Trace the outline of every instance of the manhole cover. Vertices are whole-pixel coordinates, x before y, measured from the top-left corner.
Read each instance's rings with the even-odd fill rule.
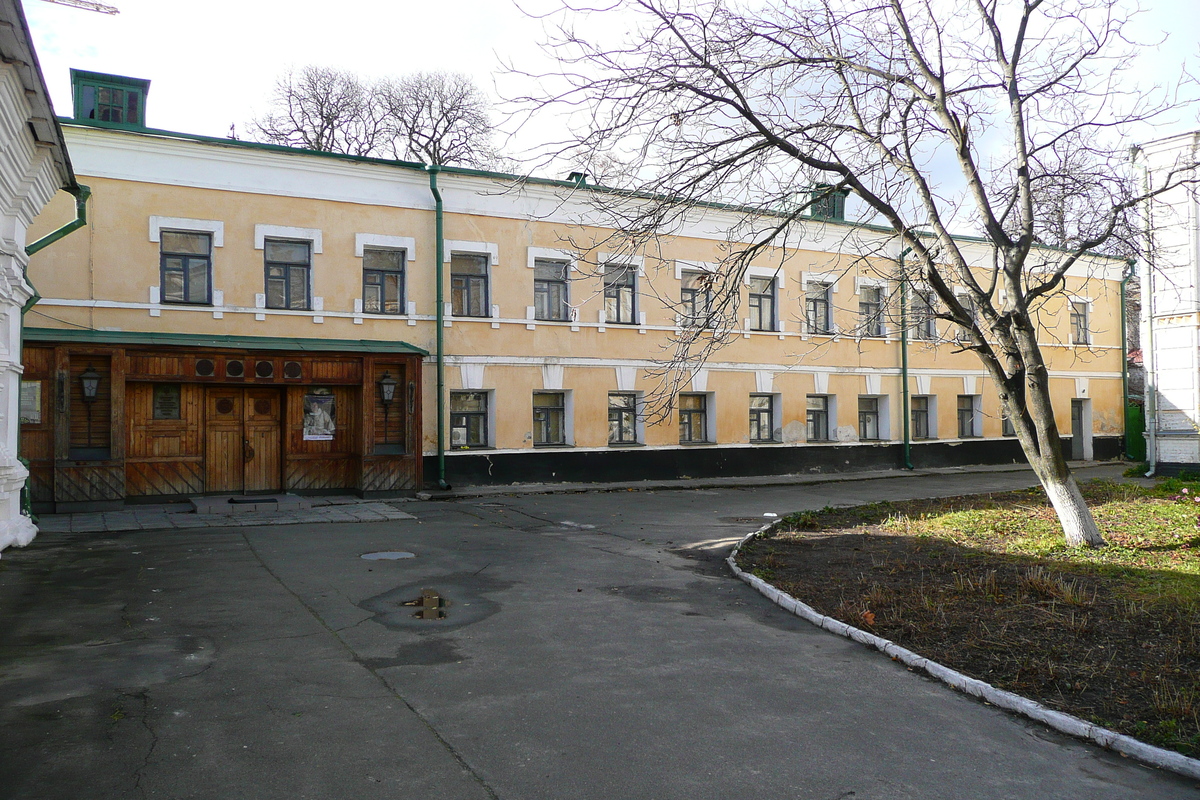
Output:
[[[415,554],[410,552],[402,551],[381,551],[362,554],[361,558],[367,560],[396,560],[414,558]]]

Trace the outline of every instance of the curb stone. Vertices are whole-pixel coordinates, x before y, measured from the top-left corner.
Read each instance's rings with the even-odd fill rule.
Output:
[[[918,669],[959,691],[1044,724],[1060,732],[1088,741],[1151,766],[1171,771],[1190,778],[1200,779],[1200,761],[1172,751],[1150,745],[1120,733],[1085,721],[1075,716],[1051,709],[1037,702],[970,677],[917,654],[890,641],[822,614],[806,604],[742,569],[736,564],[736,556],[745,543],[772,529],[778,523],[772,522],[749,534],[739,541],[726,560],[734,575],[785,610],[827,631],[875,649],[913,669]]]

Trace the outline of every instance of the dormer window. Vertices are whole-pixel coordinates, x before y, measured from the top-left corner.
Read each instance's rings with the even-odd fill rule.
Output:
[[[810,217],[834,221],[845,221],[845,202],[849,189],[839,189],[827,184],[817,184],[811,191],[811,203],[809,207]]]
[[[150,84],[149,80],[71,69],[74,104],[74,118],[78,120],[95,121],[129,126],[144,127],[145,113],[145,100]]]

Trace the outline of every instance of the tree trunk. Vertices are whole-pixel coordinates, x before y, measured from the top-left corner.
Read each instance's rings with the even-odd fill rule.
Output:
[[[1104,546],[1105,542],[1073,476],[1063,463],[1057,470],[1053,464],[1033,464],[1036,473],[1061,523],[1067,544],[1073,547],[1087,546],[1092,547]]]

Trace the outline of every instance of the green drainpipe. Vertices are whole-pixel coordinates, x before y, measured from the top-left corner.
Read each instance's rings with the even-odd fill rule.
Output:
[[[909,387],[908,364],[907,277],[905,267],[905,258],[911,251],[912,247],[906,247],[900,254],[898,262],[900,270],[900,309],[902,400],[903,456],[904,469],[914,470],[911,458],[911,430],[910,391]]]
[[[430,179],[430,188],[435,200],[436,263],[435,267],[436,293],[436,377],[437,409],[437,461],[438,487],[444,490],[452,488],[445,479],[445,433],[444,346],[444,235],[443,200],[437,185],[437,176],[441,169],[440,165],[435,164],[426,166]]]
[[[76,198],[76,218],[54,231],[26,246],[25,252],[29,256],[58,241],[87,224],[86,204],[92,193],[88,186],[79,184],[66,190]],[[25,314],[42,298],[29,278],[26,268],[24,279],[34,291],[21,310],[21,324],[18,331],[16,346],[17,358],[23,357],[23,322]],[[30,480],[28,476],[21,494],[21,510],[36,523],[36,518],[32,510]],[[20,456],[20,423],[18,417],[17,444],[18,450],[17,459],[28,469],[29,461]]]
[[[1123,458],[1128,461],[1129,453],[1129,442],[1128,419],[1129,397],[1128,354],[1126,307],[1127,297],[1127,284],[1132,279],[1136,263],[1135,259],[1128,259],[1126,273],[1120,282],[1121,345],[1122,402],[1123,440]]]

